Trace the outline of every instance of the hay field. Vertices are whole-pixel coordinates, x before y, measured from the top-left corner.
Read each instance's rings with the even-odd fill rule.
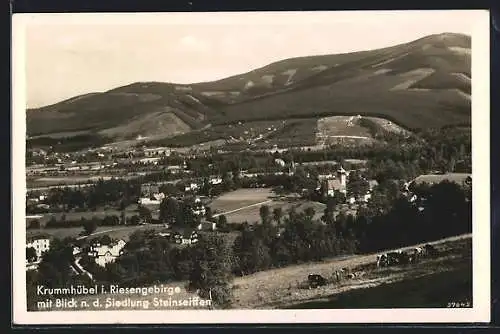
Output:
[[[298,212],[302,211],[311,206],[315,211],[314,219],[320,219],[326,206],[322,203],[309,201],[294,201],[272,200],[274,201],[264,204],[269,206],[271,214],[274,209],[278,207],[282,209],[283,215],[286,215],[286,212],[293,207]],[[237,211],[233,213],[226,214],[227,219],[229,223],[240,223],[247,222],[250,224],[257,222],[260,222],[260,205],[254,206],[241,210]]]
[[[357,124],[357,116],[333,116],[331,117],[320,118],[318,121],[318,135],[323,137],[336,136],[350,136],[371,137],[369,130]]]
[[[400,133],[404,135],[408,135],[412,133],[391,121],[382,118],[376,117],[363,117],[365,118],[373,122],[374,122],[386,131],[394,133]]]
[[[212,210],[216,210],[220,213],[225,213],[252,205],[259,205],[257,204],[270,201],[274,194],[270,188],[258,188],[256,189],[241,189],[226,193],[213,200],[209,205]]]

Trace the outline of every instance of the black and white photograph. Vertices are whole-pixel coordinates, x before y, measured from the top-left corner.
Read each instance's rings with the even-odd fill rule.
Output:
[[[14,14],[13,21],[13,294],[14,322],[21,324],[189,323],[486,322],[490,318],[489,16],[487,11],[443,10],[439,11],[377,11],[53,14]]]

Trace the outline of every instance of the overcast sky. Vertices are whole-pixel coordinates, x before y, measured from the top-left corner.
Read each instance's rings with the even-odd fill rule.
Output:
[[[213,80],[244,72],[290,57],[340,53],[378,48],[411,41],[426,35],[445,32],[472,34],[469,13],[464,11],[407,12],[363,12],[241,13],[111,14],[69,14],[29,16],[26,21],[26,69],[27,103],[30,108],[54,103],[84,93],[104,91],[138,81],[157,81],[181,83],[190,83]]]

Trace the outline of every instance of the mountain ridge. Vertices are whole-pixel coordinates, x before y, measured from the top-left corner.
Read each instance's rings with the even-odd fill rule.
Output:
[[[409,129],[424,128],[432,124],[439,127],[457,124],[470,124],[470,58],[471,38],[467,35],[452,33],[443,33],[426,36],[413,41],[379,49],[329,55],[321,55],[284,59],[250,71],[214,81],[186,84],[163,82],[136,82],[100,93],[96,92],[76,96],[48,106],[27,109],[27,128],[29,136],[37,136],[86,131],[95,135],[117,137],[157,134],[172,136],[213,125],[219,125],[270,119],[305,118],[333,115],[376,115],[393,121]],[[148,120],[152,116],[171,123],[163,128],[156,121]]]

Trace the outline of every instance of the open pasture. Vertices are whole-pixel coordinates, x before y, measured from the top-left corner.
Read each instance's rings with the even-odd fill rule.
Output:
[[[323,139],[323,137],[327,138],[331,136],[352,136],[367,137],[371,137],[369,130],[359,125],[357,116],[334,116],[330,117],[320,118],[318,121],[318,137]]]
[[[329,259],[319,262],[302,264],[264,271],[235,279],[233,286],[234,301],[233,308],[238,309],[257,309],[310,308],[305,304],[314,302],[327,301],[326,303],[318,303],[317,307],[329,308],[330,301],[341,294],[359,289],[368,289],[367,292],[376,287],[383,287],[396,282],[408,282],[407,290],[399,288],[398,293],[409,293],[416,285],[410,283],[416,279],[440,273],[452,272],[463,273],[471,269],[471,234],[431,242],[440,252],[439,258],[424,259],[419,263],[406,266],[398,266],[383,268],[376,268],[376,254],[347,256]],[[363,277],[354,279],[346,279],[338,283],[331,283],[316,289],[304,289],[300,287],[311,273],[318,274],[330,280],[335,271],[346,267],[351,270],[362,270],[366,273]],[[418,286],[419,291],[424,293],[429,288],[425,286]],[[367,305],[357,304],[344,306],[364,307]],[[410,249],[415,246],[402,248],[402,250]],[[388,293],[386,297],[395,298]],[[448,297],[453,300],[455,296]],[[391,305],[389,300],[386,305]],[[462,278],[467,280],[467,276]]]

